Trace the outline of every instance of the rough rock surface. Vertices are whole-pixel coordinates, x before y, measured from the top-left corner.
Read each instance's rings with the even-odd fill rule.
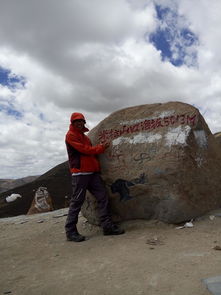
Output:
[[[28,215],[40,213],[48,212],[53,210],[52,201],[52,200],[48,192],[46,187],[39,187],[36,192],[30,208],[27,214]]]
[[[221,132],[216,133],[214,134],[216,141],[220,147],[221,149]]]
[[[101,142],[110,142],[111,144],[107,151],[100,158],[102,169],[102,176],[106,184],[114,217],[118,220],[127,220],[139,218],[144,219],[156,219],[171,223],[178,223],[196,217],[221,206],[221,160],[218,146],[216,141],[203,118],[197,109],[190,105],[178,102],[170,102],[162,104],[141,105],[120,110],[113,113],[105,119],[90,132],[89,136],[94,144]],[[98,224],[97,203],[93,196],[88,193],[81,213],[92,223]]]

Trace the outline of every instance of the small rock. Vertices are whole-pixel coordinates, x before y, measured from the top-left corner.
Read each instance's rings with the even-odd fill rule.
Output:
[[[194,226],[192,222],[192,219],[190,222],[186,222],[183,226],[176,227],[176,229],[188,228],[192,228]]]
[[[63,214],[54,215],[53,218],[58,218],[69,215],[66,213],[61,213]]]
[[[146,244],[153,245],[163,245],[164,244],[160,239],[159,241],[158,237],[154,237],[154,238],[147,239]]]
[[[212,248],[215,250],[221,250],[221,246],[217,245]]]
[[[16,224],[22,224],[28,222],[28,220],[24,220],[20,221],[15,223]]]
[[[208,290],[214,295],[220,295],[221,293],[221,276],[216,276],[218,277],[212,277],[205,279],[202,280],[205,285],[206,285]]]

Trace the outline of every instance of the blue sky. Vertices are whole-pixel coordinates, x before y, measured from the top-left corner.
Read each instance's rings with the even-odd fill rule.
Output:
[[[154,5],[155,10],[159,25],[157,29],[152,33],[147,36],[150,42],[155,46],[157,50],[160,50],[163,61],[167,60],[175,66],[180,66],[185,64],[185,58],[188,53],[186,52],[186,48],[191,46],[197,44],[198,40],[197,36],[187,27],[179,28],[178,23],[179,16],[176,10],[172,10],[169,6]],[[0,66],[0,84],[1,84],[10,88],[15,88],[19,84],[25,86],[25,78],[12,73],[10,69],[7,69]],[[197,63],[197,51],[195,50],[192,55],[192,62],[191,66],[195,66]],[[177,56],[173,57],[174,46],[177,51]]]
[[[0,67],[0,84],[9,88],[12,89],[19,87],[25,87],[25,78],[21,76],[19,76],[14,73],[12,73],[10,69],[5,69],[7,68]]]
[[[196,3],[191,0],[121,0],[67,1],[49,0],[36,4],[36,0],[13,1],[2,1],[0,13],[0,126],[1,138],[0,142],[1,164],[0,178],[16,178],[43,173],[67,159],[64,141],[64,135],[69,124],[69,116],[74,111],[83,112],[87,118],[88,127],[92,128],[101,120],[118,109],[140,104],[147,104],[179,100],[199,107],[213,133],[221,130],[221,64],[220,49],[221,1],[198,0]]]
[[[14,73],[12,73],[10,69],[7,69],[0,67],[0,84],[5,87],[9,88],[12,92],[12,98],[13,96],[13,91],[17,92],[16,91],[16,89],[23,87],[25,87],[25,81],[24,77],[18,76]],[[11,101],[10,100],[8,101],[4,101],[4,103],[1,103],[0,101],[0,113],[3,112],[9,116],[11,116],[18,120],[22,118],[23,115],[22,112],[16,109]],[[16,100],[16,95],[15,98]]]
[[[152,44],[159,50],[161,51],[162,61],[168,60],[175,66],[180,66],[185,64],[185,58],[188,54],[187,49],[193,45],[197,44],[198,40],[197,36],[187,27],[179,27],[178,23],[181,16],[179,16],[176,10],[173,10],[168,7],[163,7],[159,5],[155,5],[156,13],[159,22],[159,26],[156,31],[149,35],[149,39]],[[188,66],[197,66],[197,52],[198,51],[194,50],[191,57],[191,62]],[[176,51],[176,55],[174,58],[174,51]]]

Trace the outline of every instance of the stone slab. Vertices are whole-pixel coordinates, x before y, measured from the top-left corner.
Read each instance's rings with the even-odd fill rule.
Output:
[[[205,285],[206,285],[208,290],[214,295],[221,295],[221,276],[215,276],[217,277],[213,277],[207,278],[202,280]]]

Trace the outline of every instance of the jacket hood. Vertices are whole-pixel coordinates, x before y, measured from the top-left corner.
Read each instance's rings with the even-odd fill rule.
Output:
[[[78,119],[83,120],[84,120],[85,124],[86,122],[84,115],[81,113],[75,113],[77,112],[73,113],[72,114],[70,119],[71,123],[75,120],[80,120]]]
[[[74,124],[70,124],[69,129],[70,131],[80,133],[84,133],[89,131],[90,130],[86,127],[85,126],[83,130],[80,130],[76,127],[72,125]]]

